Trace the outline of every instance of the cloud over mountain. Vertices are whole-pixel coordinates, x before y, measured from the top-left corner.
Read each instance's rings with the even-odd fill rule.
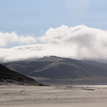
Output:
[[[25,37],[27,36],[18,36],[16,33],[12,32],[12,33],[8,35],[8,33],[0,33],[0,46],[2,46],[6,45],[6,43],[20,42],[21,43],[36,43],[37,40],[39,44],[40,43],[43,43],[41,44],[29,45],[25,46],[21,46],[8,49],[0,49],[0,61],[3,62],[19,60],[23,60],[33,58],[39,58],[45,56],[55,55],[57,56],[73,58],[80,59],[87,59],[102,60],[106,60],[107,58],[107,54],[106,56],[107,50],[107,31],[99,29],[87,27],[87,26],[82,25],[74,27],[70,27],[63,25],[61,27],[55,28],[49,28],[46,32],[44,36],[35,38],[31,36]],[[4,36],[5,38],[5,39],[3,38]],[[4,41],[4,42],[2,41],[3,39]]]
[[[74,51],[75,51],[76,55],[75,55],[76,57],[81,59],[82,58],[106,58],[107,48],[107,31],[102,30],[100,29],[92,28],[82,25],[74,27],[70,27],[70,29],[68,26],[62,25],[62,26],[55,29],[53,28],[48,29],[48,30],[45,34],[45,36],[41,37],[41,40],[45,42],[47,44],[62,45],[67,47],[71,47],[71,50]]]
[[[69,57],[73,57],[74,54],[73,54],[72,50],[68,49],[69,48],[64,48],[60,46],[52,46],[51,44],[51,46],[44,44],[36,44],[38,45],[33,45],[21,46],[8,49],[0,49],[0,54],[1,52],[0,57],[0,62],[4,62],[15,61],[26,60],[40,58],[46,56],[55,55],[64,57],[68,56]]]

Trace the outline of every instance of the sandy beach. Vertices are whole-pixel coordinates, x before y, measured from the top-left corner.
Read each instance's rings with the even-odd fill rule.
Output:
[[[16,86],[12,85],[14,86],[0,86],[0,107],[107,107],[107,87],[103,86],[105,87],[93,86],[95,87],[89,86],[74,87],[72,86],[42,86],[44,87],[36,86]]]

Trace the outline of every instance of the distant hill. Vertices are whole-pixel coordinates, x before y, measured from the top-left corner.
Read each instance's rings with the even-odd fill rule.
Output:
[[[5,83],[3,84],[7,83],[6,84],[10,83],[11,85],[11,83],[16,84],[14,83],[21,85],[39,85],[39,83],[38,83],[33,79],[28,77],[16,72],[11,70],[0,64],[0,82]]]
[[[28,76],[34,77],[38,77],[47,78],[53,80],[69,80],[73,82],[74,81],[81,81],[85,82],[89,81],[93,82],[91,81],[99,82],[107,80],[107,70],[102,68],[101,67],[92,65],[87,63],[83,61],[66,58],[64,58],[53,56],[49,57],[44,57],[40,59],[33,61],[23,61],[15,62],[5,63],[4,65],[11,69]]]

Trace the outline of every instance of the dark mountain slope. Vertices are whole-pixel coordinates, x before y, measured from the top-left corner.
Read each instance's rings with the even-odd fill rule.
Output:
[[[11,70],[0,64],[0,81],[3,82],[3,80],[11,80],[16,81],[20,84],[34,85],[39,85],[35,80],[25,76],[16,72]]]

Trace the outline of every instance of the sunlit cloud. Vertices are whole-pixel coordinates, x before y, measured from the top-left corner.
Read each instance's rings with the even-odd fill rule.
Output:
[[[36,43],[36,39],[32,36],[26,35],[28,36],[21,35],[20,37],[17,33],[13,32],[10,33],[6,32],[7,33],[0,32],[0,47],[3,47],[9,44],[10,42],[11,44],[14,43],[25,44],[29,44]]]
[[[107,58],[106,56],[107,50],[107,31],[102,30],[100,29],[92,28],[82,25],[74,27],[70,27],[63,25],[62,26],[55,29],[56,28],[52,28],[48,29],[44,36],[41,37],[41,41],[43,41],[47,44],[52,45],[50,44],[59,45],[63,45],[65,47],[71,47],[70,51],[71,50],[74,51],[76,53],[75,56],[76,58],[81,59],[85,59],[83,58],[89,59],[87,58],[92,59]],[[71,49],[74,48],[73,50]]]

